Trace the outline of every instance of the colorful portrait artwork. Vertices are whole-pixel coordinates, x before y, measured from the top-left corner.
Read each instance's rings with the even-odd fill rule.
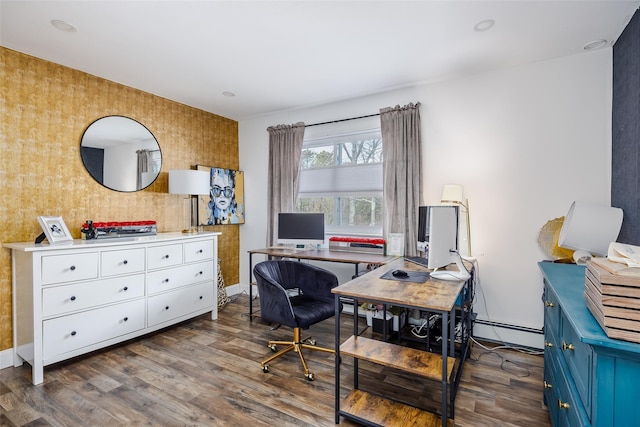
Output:
[[[210,192],[209,197],[201,196],[199,202],[199,224],[206,225],[239,224],[244,224],[244,181],[243,172],[234,170],[214,167],[209,168],[207,167],[198,166],[199,170],[209,170],[210,174]]]

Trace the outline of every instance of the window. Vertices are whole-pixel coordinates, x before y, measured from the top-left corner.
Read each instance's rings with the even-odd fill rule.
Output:
[[[383,201],[382,194],[383,189],[382,168],[382,141],[380,129],[305,140],[301,158],[300,188],[296,207],[299,212],[325,212],[325,229],[328,234],[382,236]]]

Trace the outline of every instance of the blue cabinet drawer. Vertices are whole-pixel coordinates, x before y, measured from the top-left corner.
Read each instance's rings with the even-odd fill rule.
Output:
[[[553,329],[555,334],[559,334],[560,330],[560,315],[561,309],[558,300],[558,298],[551,288],[547,285],[546,278],[545,280],[544,309],[544,326],[545,330],[549,329]]]
[[[545,382],[544,384],[545,388],[544,393],[545,399],[553,426],[572,427],[591,427],[591,424],[574,384],[568,381],[566,376],[562,373],[568,368],[567,367],[559,351],[553,348],[547,348],[545,351],[545,364],[544,368]]]
[[[558,342],[559,351],[562,355],[569,369],[579,395],[586,410],[587,414],[591,415],[591,381],[592,377],[593,355],[592,347],[582,342],[563,312],[561,320],[561,331]]]
[[[557,426],[558,424],[559,409],[557,403],[558,399],[556,379],[559,375],[554,368],[554,364],[550,361],[554,356],[550,355],[551,349],[545,348],[544,353],[544,380],[543,384],[544,388],[543,394],[544,402],[547,407],[552,426]]]

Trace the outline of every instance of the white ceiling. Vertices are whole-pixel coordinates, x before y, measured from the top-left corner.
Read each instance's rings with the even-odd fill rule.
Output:
[[[585,43],[604,38],[610,47],[640,5],[640,1],[303,1],[60,1],[0,0],[0,45],[236,120],[240,120],[279,111],[292,110],[385,91],[494,67],[502,67],[582,53]],[[77,28],[77,32],[62,32],[51,25],[50,20],[63,20]],[[474,32],[474,24],[487,19],[495,19],[495,26],[486,32]],[[234,97],[223,96],[224,91],[236,93]]]

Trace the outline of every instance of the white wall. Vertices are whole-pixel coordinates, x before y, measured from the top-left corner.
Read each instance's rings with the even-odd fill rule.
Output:
[[[537,329],[543,327],[542,280],[536,263],[545,256],[536,242],[540,229],[548,220],[565,215],[572,201],[579,200],[608,204],[610,200],[611,139],[610,135],[612,50],[608,49],[454,80],[423,85],[307,109],[281,113],[239,122],[240,166],[245,172],[246,223],[241,227],[241,285],[249,282],[248,249],[264,247],[266,240],[268,126],[299,122],[312,123],[376,113],[380,108],[420,101],[423,137],[424,201],[428,204],[439,204],[442,187],[448,183],[462,184],[470,204],[472,253],[478,259],[481,285],[474,307],[480,319]],[[504,331],[497,337],[490,328],[477,327],[475,335],[538,347],[541,341],[533,343],[523,334]],[[339,270],[341,279],[346,280],[353,270],[345,267]],[[358,126],[360,121],[350,121],[344,126]],[[308,129],[318,132],[321,127]]]

